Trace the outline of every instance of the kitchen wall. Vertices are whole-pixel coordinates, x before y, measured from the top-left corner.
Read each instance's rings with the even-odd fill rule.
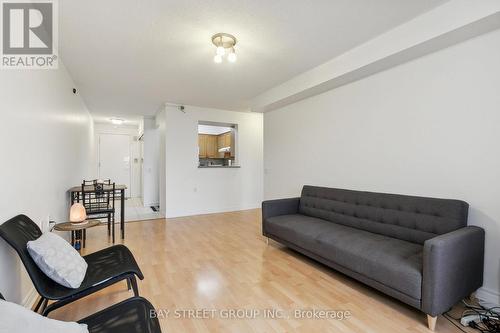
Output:
[[[60,61],[59,70],[2,70],[0,76],[0,141],[2,156],[0,166],[1,187],[0,198],[0,224],[18,214],[26,214],[42,227],[46,228],[49,218],[59,222],[67,220],[69,209],[69,195],[67,191],[70,187],[81,182],[83,177],[94,177],[94,169],[92,164],[94,143],[93,122],[81,98],[72,92],[74,84]],[[0,291],[8,300],[27,305],[34,300],[35,293],[30,281],[15,252],[0,238]]]
[[[165,199],[164,203],[167,217],[171,217],[239,210],[255,208],[260,207],[263,194],[263,118],[262,114],[228,111],[190,106],[186,106],[184,113],[175,107],[166,107],[164,111],[165,121],[165,181]],[[236,147],[237,160],[242,168],[198,168],[198,121],[205,121],[238,124],[238,131]]]
[[[500,284],[500,156],[499,152],[500,132],[500,31],[493,32],[342,87],[265,114],[265,195],[266,199],[299,196],[302,185],[309,184],[353,189],[461,199],[470,203],[469,223],[486,228],[486,254],[484,287],[478,295],[498,304]]]

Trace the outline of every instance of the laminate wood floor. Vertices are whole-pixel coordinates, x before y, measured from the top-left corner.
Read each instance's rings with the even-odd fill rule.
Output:
[[[140,294],[151,301],[159,312],[163,332],[333,332],[429,332],[424,314],[375,290],[272,241],[267,245],[261,233],[261,210],[244,211],[179,218],[142,221],[127,224],[125,244],[132,250],[146,278],[139,283]],[[77,320],[133,295],[123,282],[53,312],[50,317],[65,320]],[[88,230],[87,247],[82,254],[90,253],[110,245],[104,226]],[[349,311],[350,317],[342,320],[336,319],[302,318],[316,314],[312,310]],[[444,318],[439,317],[436,332],[461,332]],[[341,316],[345,312],[328,312],[328,316]]]

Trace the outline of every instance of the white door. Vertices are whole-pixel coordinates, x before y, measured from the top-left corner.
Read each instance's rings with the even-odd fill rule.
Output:
[[[124,196],[129,197],[131,181],[130,160],[130,137],[127,135],[101,134],[99,137],[99,179],[109,179],[117,185],[126,185],[127,189]]]

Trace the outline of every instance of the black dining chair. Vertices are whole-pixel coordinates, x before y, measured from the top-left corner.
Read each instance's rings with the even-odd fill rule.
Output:
[[[99,219],[102,218],[107,218],[108,230],[108,236],[112,235],[112,241],[115,242],[115,201],[116,185],[108,179],[101,181],[95,180],[89,181],[83,180],[82,185],[81,197],[82,203],[86,210],[87,217],[91,217]]]
[[[155,311],[153,306],[147,299],[140,297],[133,297],[98,312],[78,321],[78,323],[87,325],[89,333],[161,333],[161,328],[158,319],[150,314]],[[0,292],[0,299],[5,300],[5,299]]]
[[[28,217],[24,215],[19,215],[0,225],[0,235],[18,254],[35,288],[41,297],[35,308],[36,312],[40,311],[45,316],[52,311],[74,301],[98,291],[123,280],[127,281],[127,285],[132,288],[135,296],[139,296],[136,276],[143,281],[144,277],[134,257],[128,248],[123,245],[115,245],[82,257],[88,264],[86,275],[80,287],[76,289],[67,288],[53,281],[40,270],[29,254],[27,248],[27,242],[37,239],[42,235],[40,228]],[[54,301],[48,306],[48,300]]]

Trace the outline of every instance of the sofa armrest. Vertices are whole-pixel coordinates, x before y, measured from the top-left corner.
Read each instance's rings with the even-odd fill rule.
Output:
[[[485,233],[483,229],[475,226],[468,226],[433,238],[425,241],[423,252],[422,307],[422,311],[432,316],[436,316],[447,311],[458,302],[482,286],[483,282],[484,251]]]
[[[262,222],[263,234],[266,235],[265,226],[265,220],[271,217],[283,215],[294,214],[298,213],[299,207],[300,198],[296,198],[290,198],[284,199],[270,200],[262,202]]]
[[[298,197],[296,198],[288,198],[284,199],[270,200],[262,202],[262,216],[263,220],[264,220],[270,217],[283,215],[294,214],[298,213],[300,198]]]

